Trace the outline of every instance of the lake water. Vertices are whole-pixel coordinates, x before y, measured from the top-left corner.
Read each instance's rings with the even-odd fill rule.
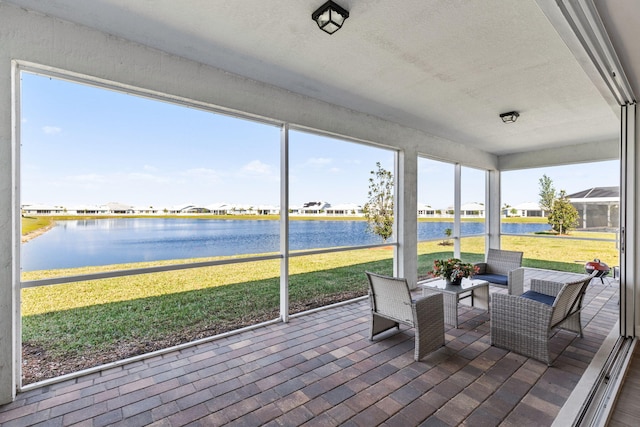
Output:
[[[42,270],[148,261],[275,252],[279,251],[279,222],[270,220],[227,220],[136,218],[63,221],[46,233],[22,245],[22,271]],[[380,238],[366,231],[366,221],[327,221],[290,221],[290,249],[295,250],[384,243]],[[418,240],[445,238],[444,229],[453,227],[452,222],[418,222]],[[502,232],[522,234],[546,230],[550,227],[545,224],[509,224],[502,224]],[[484,222],[462,222],[462,235],[483,234]]]

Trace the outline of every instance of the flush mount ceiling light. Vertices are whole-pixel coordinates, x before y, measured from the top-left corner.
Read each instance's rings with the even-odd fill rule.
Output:
[[[329,0],[319,8],[312,14],[312,19],[318,24],[319,28],[329,34],[332,34],[341,28],[344,22],[349,16],[349,12],[332,1]]]
[[[503,122],[504,123],[515,123],[518,117],[519,117],[519,113],[516,111],[513,111],[509,112],[503,113],[499,115]]]

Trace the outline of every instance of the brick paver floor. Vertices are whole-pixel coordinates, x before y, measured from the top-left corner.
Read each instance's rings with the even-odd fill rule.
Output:
[[[40,425],[121,426],[157,425],[162,426],[202,425],[271,426],[417,426],[439,426],[550,425],[618,317],[617,286],[605,286],[594,280],[586,295],[583,315],[584,339],[562,330],[552,337],[554,367],[489,345],[489,315],[479,309],[460,308],[460,326],[457,330],[446,326],[446,345],[418,362],[413,361],[413,330],[409,329],[375,342],[368,341],[368,301],[360,301],[294,318],[287,324],[278,323],[73,379],[20,393],[14,402],[0,407],[0,423],[3,427]]]

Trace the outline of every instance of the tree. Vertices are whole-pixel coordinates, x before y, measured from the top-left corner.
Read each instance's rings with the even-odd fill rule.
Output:
[[[548,221],[554,231],[558,232],[560,234],[568,234],[569,231],[577,226],[577,221],[579,214],[577,210],[569,201],[564,190],[560,190],[559,198],[553,202],[553,205],[548,217]]]
[[[392,236],[394,219],[393,215],[394,207],[393,193],[394,189],[394,182],[392,173],[384,169],[379,162],[376,163],[377,171],[371,171],[372,176],[369,180],[368,202],[364,205],[363,210],[367,225],[369,231],[381,237],[385,243]]]
[[[539,179],[540,189],[539,195],[540,197],[539,204],[542,210],[548,213],[553,209],[553,205],[556,198],[556,191],[553,185],[553,182],[545,173],[542,178]]]
[[[445,228],[444,232],[446,239],[440,244],[446,246],[451,245],[451,242],[448,240],[451,238],[452,234],[452,229],[450,228]]]

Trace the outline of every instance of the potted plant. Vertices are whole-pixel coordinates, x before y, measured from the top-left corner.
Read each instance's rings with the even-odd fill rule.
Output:
[[[441,260],[438,259],[434,260],[432,271],[428,272],[434,277],[439,277],[445,280],[446,284],[460,285],[463,278],[472,276],[478,272],[479,268],[470,263],[465,263],[457,258],[451,258],[447,259]]]

